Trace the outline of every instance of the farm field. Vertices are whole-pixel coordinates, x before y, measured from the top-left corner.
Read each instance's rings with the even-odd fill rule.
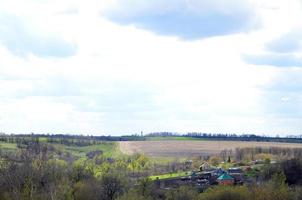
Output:
[[[145,137],[147,141],[164,141],[171,140],[186,141],[190,141],[194,140],[198,141],[203,140],[207,140],[203,138],[200,138],[189,137],[173,136],[166,137],[162,136],[153,136],[151,137]]]
[[[13,151],[17,149],[17,145],[14,143],[10,143],[0,142],[0,150],[4,150]]]
[[[296,143],[287,143],[265,142],[255,142],[233,141],[191,141],[187,140],[183,141],[175,140],[168,140],[164,141],[125,141],[119,142],[120,151],[125,154],[131,155],[135,153],[143,153],[151,157],[166,157],[185,158],[203,155],[213,155],[219,153],[223,150],[228,149],[228,150],[237,148],[252,147],[269,147],[292,148],[302,148],[302,144]]]

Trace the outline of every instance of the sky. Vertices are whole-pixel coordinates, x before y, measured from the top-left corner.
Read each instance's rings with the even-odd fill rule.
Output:
[[[0,0],[0,132],[11,133],[64,133],[98,135],[117,135],[166,131],[182,133],[191,132],[226,133],[270,135],[302,135],[302,0],[296,0],[151,0],[15,0]]]

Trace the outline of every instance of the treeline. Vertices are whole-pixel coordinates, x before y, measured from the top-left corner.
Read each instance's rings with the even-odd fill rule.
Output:
[[[76,146],[84,146],[101,144],[104,142],[124,141],[128,141],[145,140],[145,139],[146,138],[135,135],[129,136],[91,136],[75,135],[53,134],[45,134],[47,135],[41,134],[13,134],[9,135],[5,134],[1,134],[0,137],[0,142],[12,143],[16,143],[18,146],[27,145],[27,144],[38,140],[44,142],[59,144],[61,144],[69,146],[75,145]]]
[[[291,159],[297,159],[302,158],[302,148],[292,148],[272,147],[243,147],[245,148],[226,149],[222,150],[218,156],[214,156],[210,159],[215,163],[224,162],[229,162],[233,161],[237,163],[237,165],[241,165],[239,164],[245,165],[254,163],[255,164],[263,164],[265,163],[270,164],[272,160],[273,164],[274,163],[280,162],[284,160]]]
[[[291,148],[271,147],[247,147],[245,148],[236,148],[233,154],[234,157],[236,161],[240,162],[245,160],[249,160],[253,161],[257,159],[259,159],[259,155],[263,156],[264,157],[269,158],[269,156],[278,158],[279,160],[295,158],[302,158],[302,148]],[[221,155],[226,155],[229,153],[226,151],[222,151]]]
[[[119,136],[107,136],[81,135],[59,134],[9,134],[0,133],[0,141],[12,143],[16,143],[17,140],[29,138],[46,138],[47,142],[54,143],[60,143],[66,145],[73,145],[75,144],[79,146],[84,145],[89,145],[98,143],[98,141],[142,141],[147,140],[151,137],[179,137],[200,139],[222,141],[226,140],[233,141],[246,141],[269,142],[277,142],[298,143],[302,143],[302,135],[281,137],[277,136],[276,137],[270,136],[263,136],[251,134],[244,134],[240,135],[236,134],[210,133],[204,133],[194,132],[183,134],[176,133],[172,132],[158,132],[154,133],[150,133],[143,136],[138,134]]]
[[[187,137],[200,139],[213,140],[220,140],[241,141],[248,141],[269,142],[279,142],[298,143],[302,143],[302,135],[294,136],[278,137],[280,136],[263,136],[252,134],[242,134],[240,135],[232,133],[233,134],[215,133],[206,133],[192,132],[184,134],[175,133],[171,132],[155,132],[157,133],[152,133],[145,135],[148,137]]]

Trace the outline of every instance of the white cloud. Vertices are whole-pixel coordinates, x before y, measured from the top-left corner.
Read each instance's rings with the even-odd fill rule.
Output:
[[[258,51],[250,52],[250,55],[244,56],[247,62],[258,65],[267,65],[283,67],[301,67],[301,61],[302,52],[300,47],[301,39],[302,41],[301,34],[302,26],[301,19],[302,15],[301,8],[302,10],[302,5],[300,0],[282,1],[271,1],[268,0],[261,2],[259,11],[263,19],[264,28],[260,37],[262,37],[262,42],[257,46],[259,47]]]
[[[288,102],[297,97],[281,91],[279,95],[272,94],[270,86],[278,83],[282,74],[290,79],[294,75],[271,66],[255,66],[242,61],[242,55],[266,52],[265,45],[274,38],[281,37],[283,28],[294,28],[298,24],[280,19],[295,5],[293,0],[285,9],[282,2],[262,1],[252,1],[264,27],[256,31],[206,38],[202,40],[182,41],[174,37],[162,36],[143,30],[131,25],[123,26],[114,23],[99,15],[100,10],[108,10],[115,2],[105,1],[50,1],[21,3],[24,9],[12,6],[17,2],[0,1],[0,12],[24,16],[35,22],[28,31],[34,34],[44,32],[50,35],[57,35],[64,40],[76,45],[77,49],[73,56],[60,58],[46,57],[33,53],[21,58],[9,51],[5,45],[0,45],[0,131],[13,132],[39,132],[111,134],[162,131],[175,131],[179,132],[194,131],[283,134],[298,133],[301,126],[296,122],[300,119],[291,115],[287,118],[280,116],[280,104],[272,104],[277,99],[283,103],[282,99],[288,98]],[[299,80],[292,79],[293,86]]]

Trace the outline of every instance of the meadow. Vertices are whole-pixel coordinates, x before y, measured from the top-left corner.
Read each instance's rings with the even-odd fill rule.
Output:
[[[120,152],[117,143],[113,142],[103,142],[105,143],[101,144],[86,146],[81,147],[75,146],[66,146],[62,145],[61,147],[66,151],[71,153],[76,156],[81,157],[85,157],[86,154],[90,152],[99,150],[102,151],[104,156],[109,157],[116,157],[120,155]]]
[[[12,143],[0,142],[0,150],[9,151],[13,151],[17,149],[17,145],[14,143]]]

